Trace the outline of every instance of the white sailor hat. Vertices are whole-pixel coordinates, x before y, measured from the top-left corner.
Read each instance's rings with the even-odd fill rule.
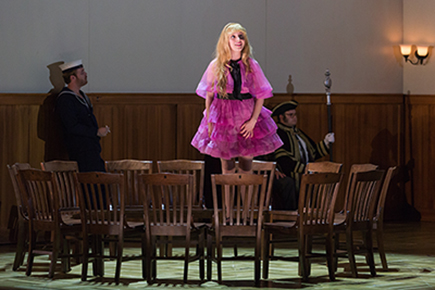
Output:
[[[76,60],[71,62],[65,63],[59,66],[63,73],[65,73],[79,68],[83,67],[82,60]]]

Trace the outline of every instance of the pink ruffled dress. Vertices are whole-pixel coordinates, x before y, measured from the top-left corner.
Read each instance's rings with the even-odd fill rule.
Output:
[[[203,76],[197,88],[196,93],[205,99],[208,91],[214,93],[214,98],[210,108],[209,121],[214,125],[212,133],[210,137],[208,135],[208,126],[206,116],[206,110],[204,110],[204,115],[197,132],[192,140],[191,144],[202,153],[210,155],[217,158],[229,159],[241,156],[258,156],[270,153],[281,147],[283,143],[276,133],[277,127],[274,121],[271,117],[271,111],[263,106],[253,131],[253,137],[246,139],[240,134],[240,129],[243,124],[250,119],[254,109],[255,99],[264,99],[272,97],[272,88],[257,61],[251,58],[250,63],[252,72],[246,75],[246,68],[242,61],[239,61],[241,80],[241,94],[249,93],[253,97],[249,99],[237,100],[221,99],[217,97],[217,88],[214,82],[216,78],[214,73],[215,59],[210,63]],[[227,81],[227,93],[231,94],[233,92],[234,82],[228,70]]]

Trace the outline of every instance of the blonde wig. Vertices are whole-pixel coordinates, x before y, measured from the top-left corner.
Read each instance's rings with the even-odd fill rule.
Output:
[[[229,62],[231,59],[231,51],[229,43],[229,36],[235,32],[241,32],[243,35],[245,41],[245,45],[241,53],[241,57],[242,61],[246,67],[246,75],[251,71],[249,59],[252,55],[252,47],[250,46],[247,34],[246,29],[238,23],[228,23],[223,29],[220,35],[216,48],[215,54],[216,62],[215,73],[217,77],[217,89],[219,94],[224,97],[227,97],[226,89],[227,81],[227,73],[229,68],[230,70]]]

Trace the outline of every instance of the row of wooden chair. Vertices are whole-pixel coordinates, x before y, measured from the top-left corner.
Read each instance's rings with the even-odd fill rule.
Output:
[[[264,223],[265,237],[264,249],[265,257],[263,267],[263,278],[268,278],[269,259],[295,260],[300,262],[299,272],[305,281],[310,273],[310,266],[309,259],[321,256],[326,257],[330,279],[334,281],[338,256],[348,256],[353,278],[358,276],[355,258],[356,253],[364,254],[372,276],[376,275],[373,253],[373,229],[376,229],[378,248],[384,270],[387,266],[383,242],[383,215],[385,200],[390,182],[397,169],[396,167],[390,167],[385,175],[383,170],[377,170],[377,166],[370,164],[359,164],[351,166],[346,192],[345,204],[343,210],[338,213],[334,212],[336,197],[340,180],[339,173],[342,167],[338,164],[334,165],[327,162],[318,164],[314,163],[309,166],[309,172],[336,172],[322,175],[316,174],[306,174],[302,177],[298,214],[293,213],[293,221],[275,222]],[[288,257],[276,256],[271,245],[296,240],[298,243],[299,252],[298,257]],[[320,237],[324,238],[326,256],[312,251],[312,244],[314,239]],[[362,244],[354,242],[354,234],[358,231],[363,232]],[[340,234],[346,233],[346,247],[342,249],[339,242]],[[291,212],[277,217],[283,219],[289,219]]]
[[[24,201],[27,203],[26,210],[28,214],[29,240],[29,251],[26,275],[31,274],[35,254],[49,254],[51,258],[49,277],[53,277],[58,256],[62,258],[63,272],[68,271],[69,251],[67,240],[68,235],[75,236],[79,235],[82,240],[83,255],[82,280],[86,280],[89,257],[94,259],[94,275],[102,276],[104,272],[103,258],[116,258],[115,282],[119,283],[123,249],[124,235],[125,231],[137,231],[141,233],[142,254],[140,257],[143,261],[143,276],[151,282],[156,270],[154,257],[152,253],[154,236],[166,235],[171,236],[181,236],[186,238],[186,255],[185,280],[187,280],[187,262],[194,260],[189,256],[190,238],[190,233],[194,233],[193,229],[198,229],[203,242],[197,244],[203,248],[199,252],[202,258],[202,269],[204,269],[204,236],[203,229],[192,226],[192,198],[193,176],[184,174],[145,174],[137,176],[143,203],[143,214],[145,223],[132,223],[125,220],[125,179],[123,174],[104,173],[98,172],[80,173],[74,172],[73,177],[79,203],[81,222],[73,225],[64,223],[61,214],[56,174],[52,172],[35,169],[17,170],[17,182]],[[36,236],[39,231],[47,231],[52,232],[53,240],[53,248],[49,251],[42,251],[36,247]],[[101,240],[108,236],[114,236],[117,245],[116,256],[105,255]],[[89,247],[92,243],[92,255],[89,255]],[[202,279],[204,279],[204,270],[202,270]]]
[[[263,226],[263,210],[268,208],[268,198],[270,202],[271,185],[273,181],[273,175],[275,163],[263,162],[258,162],[258,167],[254,168],[260,171],[256,180],[251,177],[246,177],[243,175],[235,175],[238,180],[228,179],[228,180],[220,176],[212,177],[213,185],[213,194],[215,207],[214,212],[220,212],[220,215],[214,214],[213,226],[209,225],[209,229],[207,232],[207,248],[208,246],[207,257],[208,262],[207,271],[207,278],[211,280],[211,265],[212,261],[218,262],[218,279],[220,282],[222,278],[221,267],[221,261],[224,259],[222,255],[222,246],[227,245],[222,237],[234,238],[234,235],[239,236],[248,236],[256,238],[255,245],[255,277],[256,282],[259,283],[260,271],[260,261],[259,263],[260,252],[259,248],[261,244],[261,233]],[[124,161],[109,161],[107,164],[108,171],[123,173],[123,186],[125,189],[125,194],[121,195],[127,199],[132,196],[133,198],[129,199],[130,203],[124,200],[124,207],[131,206],[140,206],[141,201],[143,208],[143,201],[140,200],[140,190],[137,188],[144,188],[144,186],[139,186],[139,174],[144,173],[150,173],[152,165],[149,161],[140,161],[141,165],[132,166],[128,164],[136,162]],[[155,264],[157,259],[162,258],[174,258],[168,255],[157,257],[156,255],[155,246],[157,243],[155,237],[160,235],[151,233],[162,233],[162,229],[156,232],[150,229],[154,227],[149,226],[150,232],[145,232],[147,238],[142,240],[142,247],[147,246],[142,250],[153,249],[148,256],[142,254],[143,262],[144,275],[151,283],[156,277],[156,268]],[[50,165],[55,163],[45,163],[41,165],[45,170],[56,171],[54,175],[55,181],[52,181],[57,184],[57,189],[63,194],[68,191],[65,187],[74,188],[70,191],[73,193],[69,199],[71,201],[77,201],[78,197],[74,197],[74,193],[77,189],[74,186],[74,180],[72,172],[76,172],[76,169],[70,169],[62,168],[62,170],[55,170],[54,168],[50,168]],[[204,269],[201,265],[203,265],[204,257],[204,248],[201,246],[204,235],[206,233],[204,224],[193,224],[188,228],[192,229],[196,229],[194,232],[197,241],[196,245],[198,249],[197,253],[194,258],[200,260],[200,269]],[[232,198],[232,204],[236,207],[228,209],[228,216],[225,212],[225,208],[221,211],[217,207],[217,196],[216,188],[218,185],[222,186],[223,192],[228,193],[220,195],[222,199],[228,198]],[[200,195],[201,197],[200,189],[195,188],[195,178],[191,177],[193,180],[184,185],[194,189],[191,197],[192,201],[192,208],[197,207],[202,208],[200,201],[201,201]],[[159,216],[165,221],[171,220],[177,221],[182,220],[183,222],[187,221],[188,214],[185,212],[176,219],[174,211],[168,211],[163,215],[163,208]],[[273,229],[280,224],[273,222],[271,223],[266,223],[264,227],[266,232],[269,231],[266,235],[266,244],[271,243],[273,244],[275,240],[274,239],[270,240]],[[325,206],[335,201],[334,196],[339,183],[335,182],[334,186],[330,186],[328,198],[330,198],[329,202],[321,203],[314,203],[314,205],[321,205]],[[78,210],[77,204],[65,202],[61,207],[65,209],[61,212],[68,212],[70,215],[63,214],[71,219],[71,213]],[[331,171],[330,165],[334,166],[335,165],[326,163],[318,163],[318,168],[313,169],[311,163],[308,167],[308,170],[313,172],[318,171]],[[19,243],[13,269],[17,269],[22,263],[24,256],[24,251],[18,251],[21,248]],[[94,265],[94,274],[98,275],[102,275],[104,271],[100,256],[95,260],[100,262]],[[301,263],[301,273],[304,278],[307,278],[309,274],[309,269],[306,262]],[[300,229],[303,215],[301,213],[304,211],[299,210],[299,220],[289,227],[295,229]],[[272,255],[265,258],[265,266],[263,266],[263,277],[267,278],[267,265],[269,258],[277,258]],[[185,270],[184,279],[187,280],[187,264],[191,259],[189,259],[189,255],[185,255]],[[10,168],[11,176],[13,178],[18,167],[17,164]],[[122,256],[122,244],[120,245],[120,240],[118,240],[118,249],[117,254]],[[98,200],[93,201],[89,200],[87,201],[82,201],[82,204],[87,204],[98,203]],[[182,230],[180,235],[184,237],[190,235],[184,230]],[[174,227],[170,229],[171,236],[177,235],[173,232],[175,228],[180,229],[179,227]],[[171,204],[168,204],[162,207],[165,209],[172,209]],[[82,186],[83,189],[93,190],[95,188],[91,186],[84,187]],[[266,245],[264,252],[270,253],[270,247]],[[159,170],[164,171],[169,171],[169,169],[164,167],[159,167]],[[138,224],[125,227],[128,229],[134,229]],[[315,182],[319,183],[321,180],[314,181],[306,179],[306,183]],[[383,193],[387,183],[388,174],[384,182]],[[101,246],[101,241],[94,241],[93,244]],[[203,171],[196,177],[200,176],[199,180],[203,180]],[[385,201],[385,195],[382,199],[382,193],[378,203],[380,204],[382,200]],[[200,270],[200,279],[203,279],[204,275],[203,271]],[[121,204],[112,204],[111,202],[112,209],[117,207]],[[310,212],[320,212],[322,211],[314,208]],[[155,220],[153,224],[157,225],[163,222]],[[116,280],[119,281],[119,272],[117,269]],[[166,178],[171,178],[172,174],[165,174]],[[86,276],[87,270],[84,270],[82,278]],[[28,214],[22,214],[26,218],[22,220],[28,219]],[[337,213],[336,222],[341,219]],[[273,216],[273,212],[269,212],[269,218]],[[382,229],[382,221],[377,229]],[[370,170],[363,166],[363,171]],[[353,178],[353,174],[351,169],[351,176],[349,180]],[[25,211],[25,207],[21,206],[19,208]],[[100,192],[113,192],[109,190],[105,191],[103,190]],[[187,223],[188,225],[192,223],[192,217],[191,220]],[[118,263],[120,263],[121,258],[118,256]],[[25,168],[30,168],[30,164],[29,166],[22,166]],[[189,248],[191,245],[191,241],[188,242]],[[186,253],[188,253],[188,248],[186,245]],[[146,200],[152,200],[148,196]],[[224,200],[222,200],[222,204],[226,204]],[[306,204],[304,204],[302,208],[306,208]],[[330,218],[332,212],[328,212]],[[67,265],[62,269],[68,269]],[[99,176],[103,176],[104,174],[99,173]],[[202,161],[197,161],[200,165]],[[330,173],[328,178],[332,178]],[[316,178],[321,178],[319,174]],[[90,245],[87,241],[85,245]],[[308,244],[308,249],[310,249],[310,244]],[[98,253],[98,248],[96,248],[96,253]],[[213,251],[217,249],[217,254]],[[151,191],[147,190],[144,194]],[[381,209],[377,208],[382,211],[383,207],[382,205]],[[285,227],[289,228],[288,223]],[[69,260],[64,259],[65,263]],[[183,173],[188,173],[190,172],[184,171]],[[140,170],[144,170],[141,172],[137,172]],[[348,191],[350,185],[348,183]],[[125,220],[122,224],[126,224]],[[314,178],[312,177],[304,177],[307,178]],[[236,188],[235,184],[239,185]],[[144,211],[144,215],[147,216],[147,215]],[[330,191],[332,187],[334,190]],[[237,189],[238,194],[235,193]],[[68,250],[69,249],[65,249],[64,252]],[[243,259],[245,257],[238,257]],[[251,202],[245,202],[249,200]],[[189,210],[187,207],[187,213]],[[275,212],[275,218],[277,215]],[[312,176],[308,174],[307,176]],[[152,182],[148,180],[147,182]],[[100,200],[105,200],[104,198]],[[161,198],[159,198],[159,203]],[[186,200],[184,200],[185,205]],[[26,203],[21,203],[22,205]]]

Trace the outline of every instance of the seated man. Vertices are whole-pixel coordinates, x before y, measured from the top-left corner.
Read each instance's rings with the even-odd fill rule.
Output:
[[[276,179],[274,182],[272,196],[273,201],[272,208],[286,210],[296,210],[298,206],[298,201],[300,180],[300,176],[304,173],[305,167],[308,162],[312,162],[329,154],[329,144],[335,142],[334,133],[328,133],[323,140],[316,144],[313,140],[306,135],[303,131],[296,127],[297,121],[296,110],[298,103],[293,100],[291,101],[282,103],[278,105],[273,109],[272,116],[277,116],[278,120],[278,128],[277,132],[284,144],[272,154],[269,156],[269,160],[273,160],[277,162],[277,170],[275,173]]]

